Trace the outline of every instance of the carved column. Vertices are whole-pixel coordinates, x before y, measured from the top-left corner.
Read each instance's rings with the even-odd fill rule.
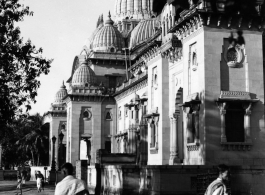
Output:
[[[245,142],[251,143],[249,142],[251,142],[250,131],[251,127],[250,123],[250,119],[251,111],[252,104],[251,102],[249,103],[244,103],[243,106],[244,110],[245,108],[244,124]]]
[[[194,114],[195,118],[195,130],[194,141],[196,144],[199,143],[199,114],[200,104],[193,104],[191,105],[192,109],[192,113]]]
[[[226,127],[225,116],[227,107],[227,103],[225,102],[221,103],[219,103],[218,106],[220,110],[221,120],[221,142],[227,142],[226,133]]]
[[[171,119],[172,123],[171,130],[171,147],[170,154],[169,165],[173,165],[180,164],[181,162],[178,155],[178,129],[179,115],[177,114],[173,114],[173,117]]]

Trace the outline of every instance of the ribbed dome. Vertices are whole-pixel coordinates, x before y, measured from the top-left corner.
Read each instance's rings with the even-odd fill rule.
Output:
[[[153,2],[153,0],[116,0],[114,9],[116,17],[116,21],[121,21],[121,20],[126,18],[141,19],[146,19],[151,18],[152,14]]]
[[[145,41],[149,38],[153,36],[154,35],[156,30],[155,27],[159,26],[158,25],[158,21],[154,19],[150,19],[148,20],[144,20],[139,23],[133,30],[131,34],[130,43],[130,48],[132,48],[140,44]]]
[[[124,46],[124,42],[123,38],[121,34],[116,27],[113,26],[113,22],[114,23],[111,19],[110,13],[109,15],[109,19],[105,22],[105,26],[100,29],[96,34],[94,38],[92,48],[93,46],[93,51],[105,51],[110,52],[121,51]]]
[[[84,87],[89,85],[93,85],[95,82],[95,74],[93,70],[88,66],[87,62],[83,62],[81,66],[79,67],[78,68],[73,75],[72,80],[72,86],[80,86]]]
[[[54,104],[62,104],[63,102],[63,98],[67,95],[67,91],[65,86],[64,83],[65,82],[63,82],[61,87],[59,91],[56,93],[54,101]]]
[[[94,31],[92,34],[87,40],[84,46],[84,49],[88,50],[92,50],[93,48],[93,41],[95,37],[95,36],[103,26],[101,23]]]

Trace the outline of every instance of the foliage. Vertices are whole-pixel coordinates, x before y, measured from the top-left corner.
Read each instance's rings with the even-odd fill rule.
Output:
[[[52,60],[48,60],[42,57],[42,48],[37,48],[32,44],[30,40],[24,42],[20,35],[20,29],[14,25],[23,20],[25,16],[31,16],[34,14],[26,7],[17,2],[20,0],[2,0],[0,3],[0,72],[0,124],[1,128],[0,135],[0,139],[6,136],[7,127],[3,128],[3,127],[8,125],[17,115],[21,114],[23,105],[27,111],[31,108],[30,103],[35,102],[35,98],[37,94],[37,90],[40,86],[40,82],[36,79],[42,74],[48,74]]]
[[[25,162],[30,161],[32,162],[32,165],[47,165],[48,163],[49,134],[49,126],[46,124],[42,125],[43,117],[38,114],[25,117],[21,117],[13,121],[12,124],[7,126],[7,130],[8,134],[3,141],[3,164],[13,166],[23,165]]]

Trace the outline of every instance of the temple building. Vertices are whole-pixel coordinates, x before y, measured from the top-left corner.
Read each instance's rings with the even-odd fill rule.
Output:
[[[117,155],[117,159],[121,159],[120,164],[123,164],[122,156],[134,156],[134,164],[145,166],[154,165],[207,165],[211,166],[223,163],[233,166],[244,166],[265,165],[264,93],[264,67],[263,32],[265,25],[263,0],[242,1],[226,0],[116,0],[114,11],[104,21],[102,16],[99,17],[97,27],[80,52],[74,59],[67,89],[63,84],[57,94],[50,110],[46,115],[46,122],[50,122],[50,136],[58,137],[61,131],[64,135],[65,161],[73,163],[81,159],[88,159],[90,165],[95,165],[100,150],[110,154]],[[58,159],[58,146],[51,141],[50,152],[55,147],[55,159]],[[82,152],[87,155],[80,158]],[[105,182],[105,186],[112,185]],[[148,181],[148,171],[146,171]]]

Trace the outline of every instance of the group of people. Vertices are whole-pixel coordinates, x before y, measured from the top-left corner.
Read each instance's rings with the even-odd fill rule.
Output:
[[[44,178],[43,174],[39,171],[37,171],[36,175],[35,173],[36,178],[37,188],[38,192],[41,192],[42,189],[44,192]],[[19,191],[17,194],[19,194],[19,192],[20,192],[21,195],[22,195],[22,187],[24,183],[25,185],[26,178],[24,173],[22,171],[21,175],[20,172],[17,177],[17,187],[18,191]]]
[[[65,163],[62,167],[61,169],[64,176],[64,179],[56,185],[55,194],[56,195],[89,195],[89,192],[86,184],[83,180],[77,179],[73,176],[74,169],[71,163]],[[212,182],[208,187],[205,193],[205,195],[228,195],[227,187],[226,184],[229,178],[229,167],[223,164],[217,167],[218,169],[219,174],[217,179]],[[40,171],[36,174],[38,192],[41,192],[41,189],[44,190],[44,178]],[[19,174],[18,179],[18,183],[17,188],[20,189],[22,195],[22,185],[23,181],[21,176]]]

